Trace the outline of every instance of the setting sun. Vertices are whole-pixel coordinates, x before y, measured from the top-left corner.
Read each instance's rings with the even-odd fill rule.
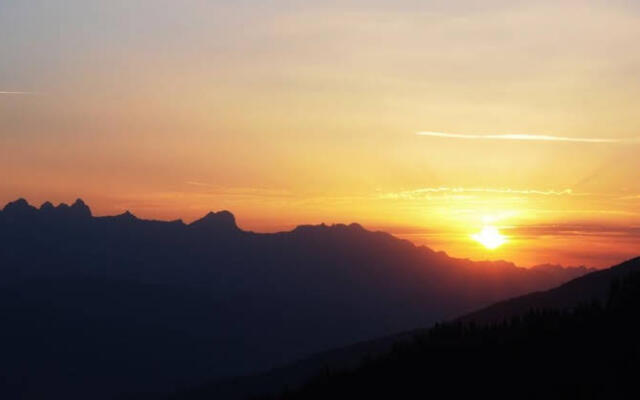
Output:
[[[485,225],[481,232],[471,235],[471,238],[478,242],[488,249],[493,250],[505,243],[506,239],[504,235],[502,235],[496,227],[489,225]]]

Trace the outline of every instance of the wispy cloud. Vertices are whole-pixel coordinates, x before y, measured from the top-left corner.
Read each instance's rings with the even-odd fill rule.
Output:
[[[247,197],[293,197],[294,195],[290,192],[286,190],[261,188],[257,187],[230,187],[204,182],[190,180],[183,182],[188,185],[200,188],[200,194],[215,195],[236,196]]]
[[[450,133],[424,131],[416,133],[416,135],[433,137],[475,140],[500,140],[523,141],[565,142],[594,143],[640,143],[640,138],[584,138],[531,134],[496,134],[484,135],[474,134]]]
[[[583,224],[551,224],[529,225],[507,227],[503,227],[506,232],[524,237],[533,237],[557,235],[566,236],[602,236],[615,237],[640,238],[640,226],[606,225],[585,223]]]
[[[217,186],[212,184],[196,181],[186,181],[183,183],[194,186],[207,187],[215,187]]]
[[[499,188],[480,188],[448,187],[428,187],[411,190],[389,193],[384,193],[379,197],[389,199],[418,199],[433,193],[449,193],[453,194],[476,193],[504,194],[554,196],[580,196],[589,195],[586,193],[574,193],[571,189],[555,190],[521,189]]]
[[[624,196],[617,198],[620,200],[640,200],[640,194],[633,194],[635,195],[630,195]]]
[[[0,91],[0,95],[25,95],[32,94],[35,92],[23,91]]]

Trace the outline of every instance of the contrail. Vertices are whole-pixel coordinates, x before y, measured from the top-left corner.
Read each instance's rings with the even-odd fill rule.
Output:
[[[566,142],[595,143],[640,143],[640,138],[629,138],[625,139],[609,138],[581,138],[557,136],[528,134],[498,134],[484,135],[472,134],[450,133],[422,131],[424,132],[417,132],[416,135],[446,138],[482,140],[505,140],[528,141]]]

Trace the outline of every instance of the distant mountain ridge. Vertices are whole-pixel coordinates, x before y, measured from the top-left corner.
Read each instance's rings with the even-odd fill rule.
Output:
[[[68,206],[45,203],[38,209],[22,199],[7,204],[0,213],[0,292],[3,296],[5,320],[12,322],[4,333],[14,340],[0,342],[0,352],[6,355],[1,362],[0,393],[21,394],[25,387],[50,394],[51,385],[65,398],[112,398],[124,392],[168,392],[181,385],[193,385],[210,379],[259,372],[324,350],[433,324],[506,298],[533,291],[547,289],[586,272],[585,268],[519,268],[508,262],[475,262],[451,257],[382,232],[370,232],[358,224],[302,225],[289,232],[262,234],[239,229],[230,211],[210,213],[195,222],[143,220],[128,212],[115,216],[95,217],[81,199]],[[102,385],[106,390],[96,394],[92,388]]]
[[[604,302],[611,288],[612,282],[634,273],[640,273],[640,257],[637,257],[607,269],[596,271],[574,279],[553,289],[526,294],[518,297],[502,301],[480,310],[465,315],[457,319],[458,321],[479,323],[483,324],[499,322],[532,309],[569,309],[577,306],[582,303],[593,301]]]

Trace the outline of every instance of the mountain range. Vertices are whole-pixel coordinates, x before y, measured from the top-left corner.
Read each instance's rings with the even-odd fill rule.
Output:
[[[508,298],[553,287],[591,271],[584,267],[542,266],[528,269],[503,261],[476,261],[454,258],[381,232],[372,232],[357,224],[305,225],[284,233],[256,233],[240,229],[230,211],[213,212],[194,222],[141,220],[129,212],[116,216],[96,217],[81,199],[70,205],[45,203],[38,209],[22,199],[7,204],[0,213],[0,305],[4,323],[0,352],[0,392],[7,398],[37,399],[50,397],[51,392],[65,399],[110,399],[129,396],[164,394],[212,380],[265,371],[315,353],[434,324]]]

